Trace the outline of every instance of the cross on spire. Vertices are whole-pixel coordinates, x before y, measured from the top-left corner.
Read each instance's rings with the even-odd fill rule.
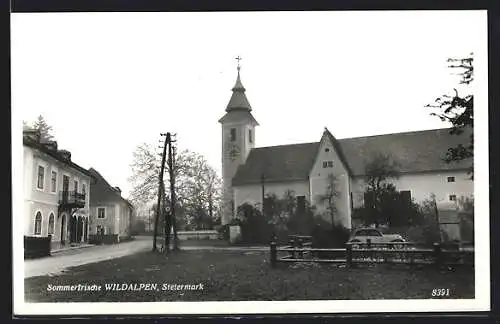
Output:
[[[238,64],[237,66],[238,72],[240,69],[240,62],[242,59],[239,55],[234,59],[236,59],[238,63],[236,64]]]

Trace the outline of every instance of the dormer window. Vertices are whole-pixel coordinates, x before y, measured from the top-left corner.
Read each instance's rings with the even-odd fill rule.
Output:
[[[236,141],[236,128],[231,128],[230,131],[230,141],[232,142]]]

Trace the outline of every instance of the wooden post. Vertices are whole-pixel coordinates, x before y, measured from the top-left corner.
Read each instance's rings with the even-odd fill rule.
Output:
[[[271,267],[275,267],[277,263],[277,250],[276,243],[273,239],[270,243],[270,259]]]
[[[298,257],[297,253],[298,241],[297,237],[296,236],[293,240],[293,254],[292,258],[295,259]]]
[[[434,254],[435,264],[438,269],[441,267],[442,263],[442,253],[441,244],[439,243],[435,243],[433,244],[434,250]]]
[[[155,221],[154,226],[153,242],[153,246],[152,250],[153,252],[157,250],[156,244],[157,240],[158,230],[158,224],[160,215],[161,201],[162,196],[163,178],[165,163],[166,156],[167,144],[169,140],[169,135],[165,134],[162,133],[161,136],[166,136],[165,142],[163,147],[162,160],[160,168],[159,179],[158,193],[157,206]]]
[[[353,267],[352,266],[352,244],[348,244],[350,243],[346,244],[346,266],[349,268]]]

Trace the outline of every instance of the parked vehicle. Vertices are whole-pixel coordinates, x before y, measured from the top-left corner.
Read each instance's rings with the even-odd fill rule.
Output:
[[[368,239],[370,239],[371,243],[379,244],[382,243],[392,243],[405,242],[405,239],[399,234],[383,234],[380,230],[373,228],[358,228],[353,231],[347,243],[352,243],[353,248],[359,248],[360,244],[355,243],[367,243]],[[403,247],[402,243],[401,245],[394,244],[390,247],[397,248],[401,248]]]

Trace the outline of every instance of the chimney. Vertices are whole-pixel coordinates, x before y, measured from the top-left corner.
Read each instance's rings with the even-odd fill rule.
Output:
[[[40,138],[41,136],[39,131],[35,129],[26,129],[24,130],[23,131],[23,137],[26,137],[38,143],[39,141],[40,143]]]
[[[57,146],[57,141],[45,141],[47,142],[42,142],[42,144],[52,151],[56,151],[57,153],[58,144]]]
[[[71,153],[69,151],[65,150],[59,150],[58,152],[65,160],[70,161],[71,161]]]

